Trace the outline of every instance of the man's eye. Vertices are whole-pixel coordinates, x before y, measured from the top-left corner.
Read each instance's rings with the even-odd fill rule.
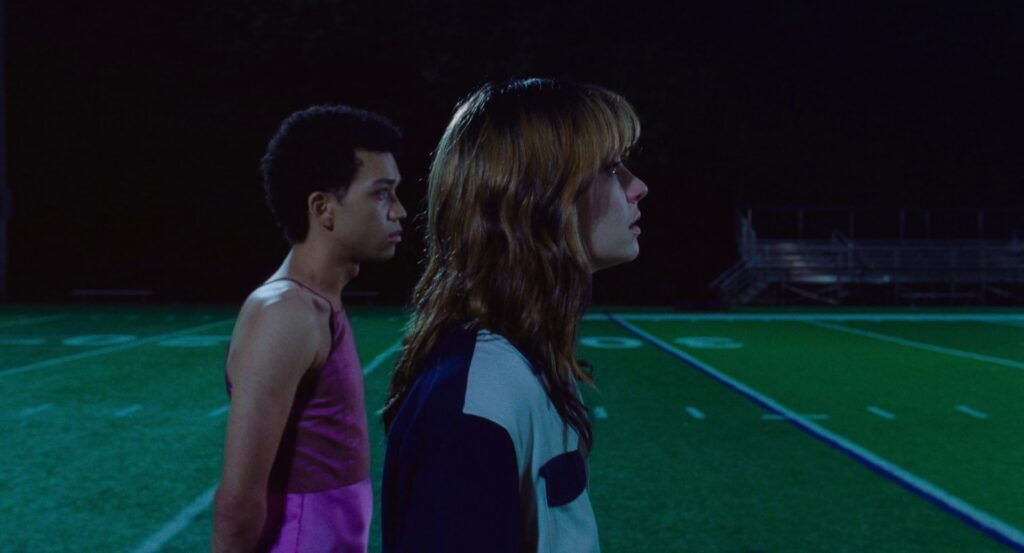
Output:
[[[618,169],[621,167],[622,163],[621,161],[615,161],[608,165],[608,172],[612,174],[613,175],[617,175]]]

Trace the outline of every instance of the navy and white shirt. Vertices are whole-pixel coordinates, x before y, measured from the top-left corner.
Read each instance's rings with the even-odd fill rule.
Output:
[[[578,448],[578,433],[565,424],[550,401],[531,362],[502,336],[484,330],[469,332],[457,327],[439,340],[392,423],[389,433],[383,479],[382,511],[383,553],[438,552],[538,553],[599,552],[597,527],[587,490],[587,466]]]

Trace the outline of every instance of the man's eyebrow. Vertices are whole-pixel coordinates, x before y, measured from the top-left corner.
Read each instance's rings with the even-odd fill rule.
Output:
[[[386,178],[376,179],[373,184],[374,186],[383,185],[389,186],[396,185],[398,181],[396,179]]]

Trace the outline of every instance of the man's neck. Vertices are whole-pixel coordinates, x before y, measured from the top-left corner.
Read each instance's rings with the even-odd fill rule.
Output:
[[[349,261],[339,261],[337,257],[331,256],[325,249],[312,247],[304,242],[293,246],[288,255],[273,278],[289,277],[297,280],[328,297],[340,298],[342,292],[346,285],[358,275],[360,267],[359,262]]]

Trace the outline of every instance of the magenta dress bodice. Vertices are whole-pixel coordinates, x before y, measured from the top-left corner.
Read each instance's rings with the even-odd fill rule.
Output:
[[[270,475],[268,486],[267,516],[258,552],[346,553],[366,552],[372,507],[372,489],[369,479],[369,446],[362,371],[351,326],[343,310],[331,314],[332,348],[321,370],[308,373],[300,382]],[[228,379],[227,384],[229,397],[232,385]]]

